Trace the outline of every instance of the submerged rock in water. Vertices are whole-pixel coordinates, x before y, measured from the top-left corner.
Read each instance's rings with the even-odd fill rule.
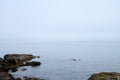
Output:
[[[80,61],[80,59],[78,58],[74,58],[69,60],[76,61]]]
[[[30,77],[26,77],[28,76],[24,77],[24,80],[45,80],[41,78],[32,77],[34,78]]]
[[[31,61],[33,62],[26,62],[26,66],[37,66],[41,65],[41,63],[36,61]]]
[[[28,69],[26,68],[22,68],[22,71],[26,71]]]
[[[23,80],[21,78],[17,78],[14,80]]]
[[[35,56],[38,58],[40,58],[40,56]]]
[[[94,74],[89,78],[87,79],[90,80],[120,80],[120,73],[114,72],[100,72],[102,73],[98,73]]]
[[[15,78],[10,74],[6,72],[0,72],[0,80],[15,80]]]

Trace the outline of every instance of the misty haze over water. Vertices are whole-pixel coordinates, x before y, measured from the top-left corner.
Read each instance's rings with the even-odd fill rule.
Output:
[[[120,1],[118,0],[83,0],[29,0],[1,0],[0,3],[0,57],[8,53],[30,53],[34,55],[38,55],[42,57],[39,59],[42,63],[41,67],[32,68],[28,67],[28,71],[24,72],[19,71],[15,73],[12,73],[15,77],[24,76],[24,75],[42,77],[48,80],[85,80],[94,73],[98,72],[109,71],[120,72],[120,61],[119,63],[120,55],[120,9]],[[75,57],[78,61],[72,61]]]
[[[1,46],[0,50],[1,56],[5,55],[7,53],[30,53],[34,55],[38,55],[42,57],[40,59],[36,59],[38,62],[38,60],[42,62],[42,65],[38,67],[32,67],[34,68],[28,67],[27,66],[28,70],[26,72],[22,72],[21,70],[22,68],[19,69],[18,72],[14,73],[11,73],[16,77],[25,76],[31,76],[42,77],[48,80],[85,80],[89,77],[94,73],[99,72],[107,72],[105,71],[112,72],[110,71],[116,72],[120,72],[119,67],[120,67],[120,63],[119,60],[120,56],[119,55],[120,51],[119,46],[120,48],[120,42],[108,41],[110,42],[93,41],[95,42],[90,41],[88,42],[74,41],[72,42],[58,42],[34,43],[22,43],[16,44],[10,43],[3,46]],[[77,61],[72,61],[72,59],[81,59]]]

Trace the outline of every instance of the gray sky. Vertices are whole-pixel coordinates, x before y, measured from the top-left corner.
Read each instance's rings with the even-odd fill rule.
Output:
[[[23,40],[21,39],[28,40],[45,40],[53,41],[56,40],[64,41],[85,40],[120,40],[120,0],[0,0],[0,38],[1,40],[8,39],[14,39]]]

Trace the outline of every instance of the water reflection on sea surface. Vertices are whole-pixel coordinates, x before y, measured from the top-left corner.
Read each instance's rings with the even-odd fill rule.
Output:
[[[17,77],[24,76],[30,76],[42,77],[48,80],[85,80],[92,74],[97,72],[112,71],[116,72],[120,72],[120,64],[119,60],[120,56],[120,43],[118,42],[72,42],[68,43],[48,43],[30,44],[22,44],[15,46],[2,46],[0,49],[1,53],[1,57],[2,56],[7,53],[31,53],[34,55],[38,55],[42,57],[34,60],[41,61],[42,63],[42,65],[41,66],[33,67],[26,67],[27,69],[27,71],[21,71],[22,68],[19,69],[18,72],[12,74]],[[77,59],[78,60],[73,60],[73,59]]]

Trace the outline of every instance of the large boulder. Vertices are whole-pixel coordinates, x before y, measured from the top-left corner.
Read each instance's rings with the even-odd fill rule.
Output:
[[[114,72],[100,72],[102,73],[98,73],[94,74],[89,78],[87,79],[90,80],[120,80],[120,73]]]
[[[36,61],[28,62],[26,62],[36,57],[30,54],[8,54],[4,56],[4,59],[0,58],[0,80],[22,80],[22,78],[19,78],[15,79],[10,73],[9,75],[9,70],[14,71],[12,72],[16,72],[19,67],[22,66],[37,66],[41,64],[41,63]],[[24,80],[43,80],[45,79],[35,78],[27,78]]]
[[[27,61],[28,61],[34,58],[34,56],[30,54],[6,54],[4,57],[4,59],[11,63],[15,64],[20,63]]]

